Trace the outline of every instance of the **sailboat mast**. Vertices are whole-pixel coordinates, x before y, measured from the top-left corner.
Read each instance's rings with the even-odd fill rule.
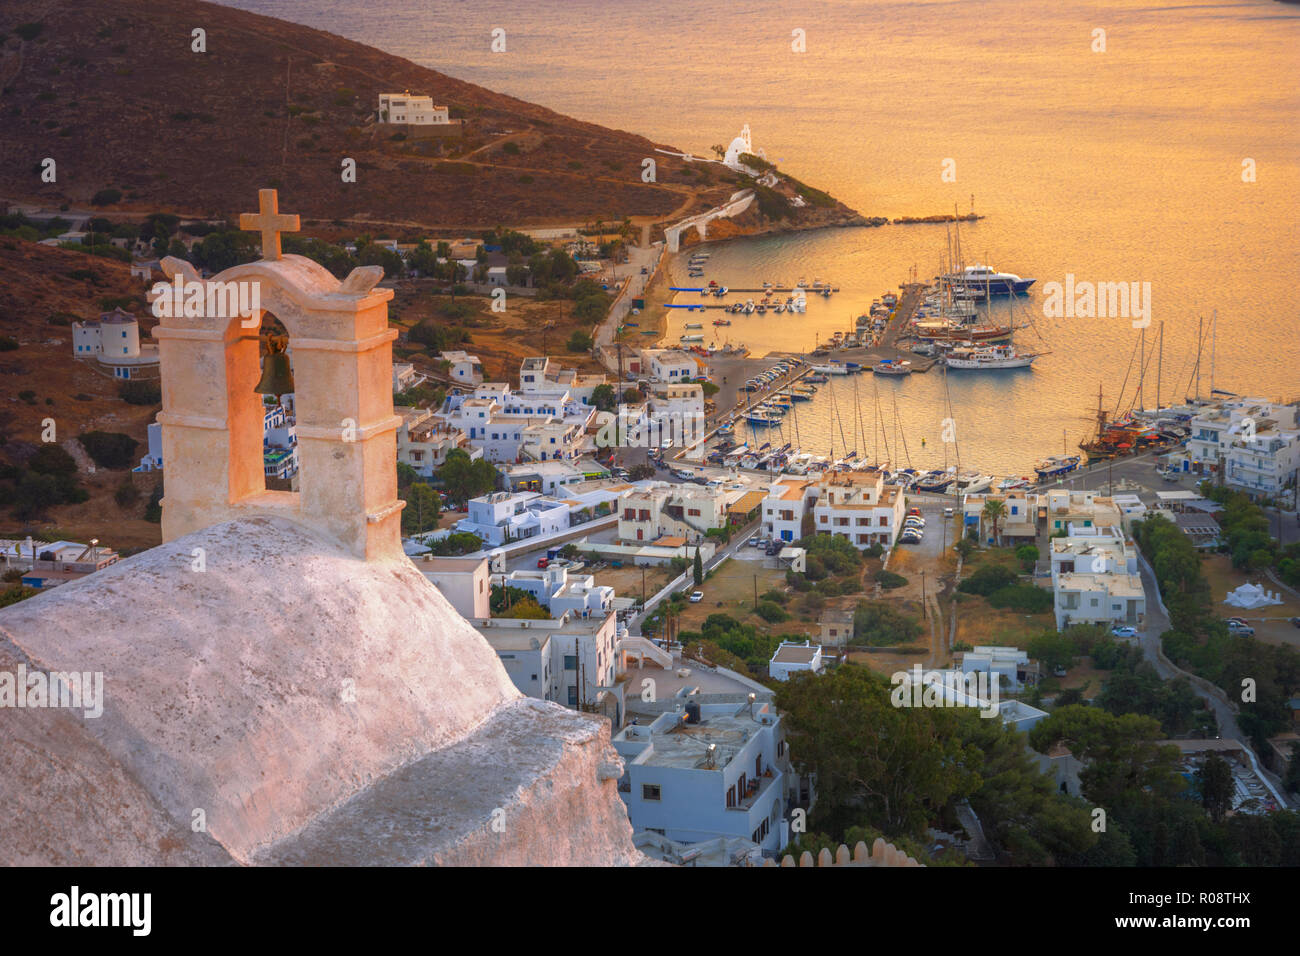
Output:
[[[1210,373],[1211,400],[1215,393],[1215,366],[1217,339],[1217,308],[1212,311],[1211,333],[1212,341]]]
[[[1200,377],[1201,355],[1203,340],[1203,316],[1198,316],[1198,337],[1197,350],[1194,374],[1195,380],[1195,400],[1199,402],[1200,396]]]
[[[1140,412],[1144,410],[1144,394],[1143,389],[1145,374],[1146,363],[1145,350],[1145,325],[1141,330],[1139,348],[1139,365],[1140,371],[1139,380],[1137,388],[1137,410]]]
[[[1161,387],[1163,352],[1163,320],[1161,320],[1159,334],[1157,377],[1157,390],[1156,407],[1157,413],[1161,407]]]

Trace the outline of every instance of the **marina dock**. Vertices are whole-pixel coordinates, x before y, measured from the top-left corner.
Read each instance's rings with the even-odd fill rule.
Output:
[[[820,286],[816,287],[789,287],[772,286],[764,288],[747,288],[725,287],[728,294],[738,294],[793,293],[801,291],[808,295],[815,294],[819,295],[828,288],[831,293],[836,293],[840,291],[839,287]],[[686,287],[670,286],[668,291],[683,292],[708,292],[712,295],[714,290],[706,286],[694,287]]]
[[[896,349],[898,339],[906,332],[915,313],[921,302],[927,286],[919,283],[909,283],[903,287],[903,293],[896,306],[893,317],[884,331],[880,344],[885,348]]]

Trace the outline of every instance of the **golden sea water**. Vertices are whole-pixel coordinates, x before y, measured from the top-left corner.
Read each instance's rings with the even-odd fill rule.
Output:
[[[1265,0],[1162,4],[1148,0],[943,2],[828,0],[799,4],[721,0],[541,0],[537,2],[406,0],[235,0],[230,4],[341,34],[481,85],[704,155],[750,123],[755,145],[783,170],[838,197],[865,215],[896,217],[974,209],[987,218],[960,230],[967,259],[1039,280],[1022,305],[1051,352],[1026,371],[954,374],[929,374],[857,382],[864,432],[874,431],[876,389],[893,445],[895,406],[913,465],[943,464],[940,423],[951,403],[963,462],[1000,474],[1022,473],[1043,456],[1071,449],[1089,428],[1100,386],[1113,410],[1139,335],[1128,318],[1044,318],[1042,286],[1049,281],[1149,282],[1153,293],[1148,348],[1164,326],[1160,398],[1166,403],[1190,394],[1198,321],[1217,313],[1212,384],[1232,392],[1293,400],[1300,392],[1300,8]],[[889,226],[872,229],[839,229],[718,244],[707,277],[733,287],[821,276],[844,290],[828,301],[812,298],[806,315],[731,316],[730,337],[755,351],[809,349],[903,281],[914,265],[922,278],[936,274],[946,242],[944,226]],[[825,393],[800,408],[800,441],[819,454],[843,444]],[[845,435],[858,429],[852,382],[834,382]],[[1211,388],[1209,331],[1200,368],[1202,394]],[[1157,358],[1150,360],[1144,404],[1154,405]],[[490,52],[492,29],[505,29],[506,53]],[[804,33],[806,53],[792,50],[796,30]],[[1133,402],[1133,371],[1121,405]],[[956,181],[943,180],[946,160]]]

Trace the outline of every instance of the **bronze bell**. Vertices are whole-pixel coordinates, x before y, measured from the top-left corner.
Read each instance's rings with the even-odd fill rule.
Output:
[[[261,377],[253,391],[263,395],[270,395],[278,399],[282,396],[295,391],[295,387],[289,358],[285,352],[288,342],[288,336],[270,335],[267,339],[267,351],[264,357]]]

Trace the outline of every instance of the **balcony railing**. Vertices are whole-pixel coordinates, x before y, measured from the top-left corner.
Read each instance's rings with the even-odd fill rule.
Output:
[[[747,812],[767,794],[773,785],[782,778],[781,771],[769,768],[772,775],[749,779],[747,784],[759,783],[756,789],[747,789],[747,793],[738,801],[737,805],[728,807],[728,810]]]

